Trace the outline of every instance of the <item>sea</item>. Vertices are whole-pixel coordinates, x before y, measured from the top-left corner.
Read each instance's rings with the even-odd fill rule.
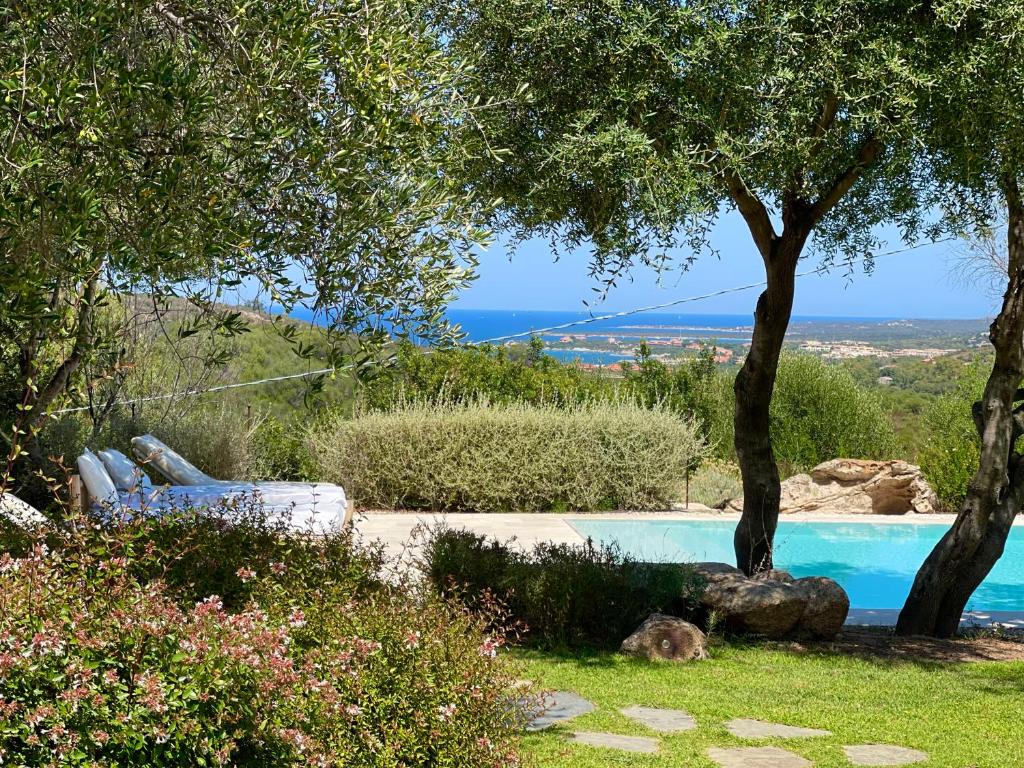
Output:
[[[610,337],[622,340],[665,338],[681,339],[684,343],[705,341],[738,344],[749,342],[753,323],[752,315],[647,312],[617,316],[613,312],[477,309],[453,309],[447,311],[447,318],[461,329],[465,342],[502,344],[512,342],[526,342],[532,334],[546,341],[559,341],[568,336],[574,337],[571,348],[549,349],[548,353],[562,360],[578,360],[585,363],[606,364],[633,357],[628,353],[588,348],[586,337],[597,336],[603,341]],[[916,337],[932,325],[970,322],[966,321],[911,321],[892,318],[868,318],[795,315],[791,320],[790,335],[841,338],[870,338],[905,333]],[[291,314],[299,319],[316,322],[308,310],[299,309]]]

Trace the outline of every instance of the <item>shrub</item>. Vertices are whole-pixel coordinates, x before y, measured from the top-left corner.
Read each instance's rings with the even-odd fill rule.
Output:
[[[700,456],[704,447],[692,424],[659,407],[649,409],[626,403],[597,404],[562,408],[518,404],[500,405],[480,402],[448,405],[408,405],[386,413],[370,413],[314,431],[310,441],[323,478],[342,484],[364,506],[482,512],[635,508],[640,509],[664,508],[682,495],[686,468]]]
[[[383,370],[363,388],[361,398],[364,408],[371,410],[390,410],[412,401],[445,404],[486,400],[496,403],[521,403],[565,405],[590,401],[610,395],[615,390],[612,382],[556,360],[542,351],[543,345],[534,339],[529,346],[509,348],[485,346],[425,350],[407,343],[400,346],[395,364]]]
[[[467,531],[442,528],[430,532],[424,551],[423,569],[434,588],[443,595],[458,597],[473,609],[486,604],[491,595],[506,604],[512,618],[525,624],[525,642],[547,648],[615,648],[650,614],[658,611],[688,616],[695,607],[702,583],[691,569],[681,564],[652,564],[636,562],[612,546],[596,545],[590,540],[581,545],[541,543],[528,553],[517,549],[512,542],[502,543]]]
[[[131,522],[108,530],[78,524],[51,552],[38,543],[27,557],[0,556],[0,746],[5,764],[146,766],[215,765],[254,766],[496,766],[517,764],[512,744],[517,715],[507,698],[514,677],[505,657],[496,653],[503,643],[494,615],[471,616],[461,608],[403,584],[360,590],[337,569],[329,579],[307,562],[327,563],[332,553],[318,550],[317,539],[305,540],[309,558],[281,562],[256,560],[238,571],[252,599],[235,611],[214,594],[192,604],[167,580],[143,576],[167,561],[147,525]],[[357,587],[375,580],[361,575]]]
[[[977,470],[980,458],[980,443],[971,413],[972,404],[980,399],[989,373],[982,365],[971,365],[964,371],[953,392],[936,398],[924,412],[925,441],[919,453],[919,461],[924,475],[944,506],[950,510],[958,510],[965,498],[968,486]]]
[[[743,496],[742,480],[738,466],[732,463],[716,459],[711,459],[703,462],[697,470],[690,476],[690,500],[711,507],[721,506],[723,502]]]
[[[647,406],[661,405],[676,413],[694,419],[710,449],[718,456],[727,457],[733,455],[732,425],[734,400],[731,377],[719,371],[714,359],[715,347],[704,346],[697,356],[669,365],[653,357],[647,344],[641,343],[636,356],[635,366],[624,365],[622,389],[629,397]]]
[[[796,471],[806,470],[824,461],[838,457],[883,459],[891,457],[896,452],[896,442],[892,424],[879,399],[875,394],[857,385],[850,373],[841,367],[828,365],[814,356],[787,354],[781,358],[771,408],[771,435],[775,454],[781,463]]]

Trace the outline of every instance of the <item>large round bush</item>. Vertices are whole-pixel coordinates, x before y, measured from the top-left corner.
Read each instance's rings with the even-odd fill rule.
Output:
[[[476,402],[467,404],[410,404],[388,412],[373,412],[324,427],[312,433],[311,446],[324,478],[341,484],[364,506],[482,512],[617,509],[663,509],[683,496],[686,471],[705,449],[692,421],[657,405],[649,409],[629,402],[558,406]]]
[[[971,413],[972,404],[981,398],[989,371],[982,365],[974,364],[965,369],[953,392],[939,397],[930,404],[924,414],[925,442],[919,453],[919,462],[926,478],[948,511],[956,511],[965,499],[968,486],[978,468],[980,457],[980,443]]]
[[[848,371],[808,355],[786,354],[781,359],[771,407],[771,436],[776,457],[791,470],[805,470],[832,458],[891,458],[897,450],[893,426],[877,395],[859,386]]]

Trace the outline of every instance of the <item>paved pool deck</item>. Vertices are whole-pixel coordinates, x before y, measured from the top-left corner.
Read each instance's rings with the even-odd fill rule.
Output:
[[[571,544],[583,543],[584,539],[569,522],[576,519],[648,521],[695,520],[739,520],[739,513],[720,511],[692,504],[689,511],[589,513],[558,514],[550,513],[517,514],[479,513],[446,514],[385,512],[369,510],[357,514],[354,521],[359,536],[364,540],[381,542],[388,556],[398,563],[408,563],[415,559],[419,547],[415,534],[416,529],[446,525],[453,528],[462,528],[504,541],[512,539],[525,550],[542,541]],[[857,515],[810,512],[782,515],[779,520],[790,521],[892,524],[952,525],[955,515],[925,514],[891,515]],[[1024,628],[1024,611],[965,612],[962,622],[963,627],[993,627],[998,626]],[[846,624],[856,626],[895,626],[898,610],[851,609]],[[1024,526],[1024,519],[1018,518],[1013,525]]]

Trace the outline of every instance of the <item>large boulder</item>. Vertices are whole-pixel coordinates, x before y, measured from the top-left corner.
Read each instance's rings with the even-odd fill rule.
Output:
[[[794,630],[797,635],[826,639],[834,637],[840,632],[848,614],[850,605],[849,597],[843,588],[835,581],[826,577],[806,577],[791,581],[789,585],[805,597],[807,605]]]
[[[790,636],[834,637],[841,629],[849,608],[849,599],[839,583],[825,577],[794,578],[785,571],[770,571],[748,578],[740,570],[721,563],[697,563],[693,567],[706,583],[700,599],[701,606],[707,614],[716,616],[731,631],[780,638]]]
[[[659,614],[651,614],[636,631],[622,642],[620,651],[625,654],[650,660],[662,660],[684,661],[708,659],[706,648],[706,636],[698,627],[680,618]]]
[[[835,459],[818,465],[808,474],[801,474],[790,477],[781,484],[780,512],[784,514],[815,511],[843,514],[885,514],[932,513],[936,510],[937,499],[918,466],[902,461],[881,461],[846,459]],[[743,498],[736,498],[727,503],[730,510],[742,510]]]

